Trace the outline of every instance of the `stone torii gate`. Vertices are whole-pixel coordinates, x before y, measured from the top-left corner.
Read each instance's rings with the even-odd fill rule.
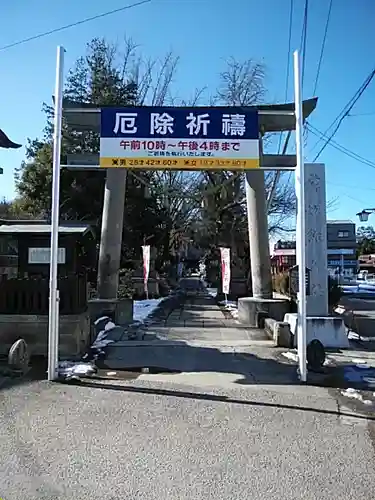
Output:
[[[7,135],[4,133],[2,129],[0,129],[0,148],[3,149],[18,149],[23,146],[22,145],[15,143],[9,139]],[[3,169],[4,168],[0,167],[0,175],[4,174],[3,173]]]
[[[295,131],[296,126],[294,102],[278,105],[262,105],[242,108],[257,111],[259,120],[260,158],[260,168],[245,171],[252,286],[252,296],[239,300],[239,319],[250,326],[259,327],[259,319],[265,313],[270,317],[280,321],[284,320],[285,300],[273,298],[265,193],[264,170],[294,171],[296,166],[296,155],[262,154],[262,138],[268,133]],[[327,266],[326,220],[325,169],[323,164],[306,164],[305,169],[306,244],[306,266],[311,270],[310,277],[311,294],[307,298],[307,315],[313,318],[327,318],[324,322],[325,328],[325,346],[345,347],[345,340],[340,325],[332,325],[332,321],[328,321],[328,275]],[[69,101],[63,101],[63,114],[68,127],[74,130],[89,130],[100,133],[100,109],[89,105],[83,105]],[[122,182],[124,186],[126,173],[120,169],[107,169],[106,187],[107,207],[108,212],[117,214],[117,223],[124,203],[124,195],[115,197],[114,192]],[[107,247],[103,253],[110,254],[114,268],[119,267],[119,254],[117,250],[121,244],[121,231],[107,224],[106,232],[102,230]],[[99,169],[99,155],[68,155],[66,168],[89,169]],[[313,98],[302,102],[303,120],[307,119],[315,109],[318,99]],[[117,276],[111,276],[105,290],[109,294],[101,298],[106,300],[115,298],[117,290]],[[295,318],[291,317],[291,328],[294,329]],[[316,337],[315,329],[310,336]]]
[[[252,297],[249,297],[249,304],[252,300],[254,305],[254,313],[250,323],[254,326],[256,310],[272,309],[271,305],[279,302],[273,299],[270,263],[264,177],[264,170],[294,170],[296,165],[296,155],[277,155],[260,153],[260,169],[246,171],[246,190],[249,232],[252,287]],[[260,150],[262,153],[262,139],[265,134],[277,132],[290,131],[295,129],[295,122],[294,103],[277,105],[264,105],[243,107],[244,110],[258,111],[259,123]],[[100,109],[91,105],[63,100],[63,116],[68,127],[72,130],[85,130],[100,133]],[[108,204],[107,208],[110,213],[117,213],[117,220],[119,211],[124,202],[124,194],[115,196],[114,191],[118,192],[119,185],[124,186],[126,173],[120,169],[108,169],[106,173],[106,197]],[[104,253],[109,255],[114,269],[119,262],[119,255],[117,250],[121,245],[121,232],[116,228],[111,228],[107,225],[106,232],[102,230],[102,236],[106,238],[108,249]],[[67,164],[61,167],[79,169],[99,169],[99,155],[87,154],[67,156]],[[110,276],[102,298],[107,300],[115,297],[117,292],[117,280],[115,276]],[[303,114],[305,119],[312,113],[316,106],[317,98],[303,101]]]
[[[15,143],[8,138],[8,136],[4,133],[2,129],[0,129],[0,148],[9,149],[18,149],[23,146],[20,145],[20,144]]]

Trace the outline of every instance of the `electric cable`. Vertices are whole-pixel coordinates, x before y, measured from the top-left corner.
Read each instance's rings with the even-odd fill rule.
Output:
[[[88,17],[76,22],[41,33],[18,41],[4,46],[0,47],[0,52],[14,47],[23,44],[39,39],[58,32],[84,24],[88,22],[102,18],[108,16],[151,2],[151,0],[141,0],[141,1],[102,13],[94,16]]]

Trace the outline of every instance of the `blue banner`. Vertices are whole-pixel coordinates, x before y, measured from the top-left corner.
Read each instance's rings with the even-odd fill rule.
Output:
[[[359,265],[357,260],[346,260],[344,259],[343,261],[339,260],[328,260],[328,266],[335,266],[340,267],[342,264],[345,268],[345,266],[350,266],[350,267]]]
[[[151,138],[206,139],[210,140],[235,138],[244,140],[249,139],[258,140],[259,136],[258,112],[239,107],[132,107],[127,108],[101,108],[101,138],[115,138],[144,139]]]

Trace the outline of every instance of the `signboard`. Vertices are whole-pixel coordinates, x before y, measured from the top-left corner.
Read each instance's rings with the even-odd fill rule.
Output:
[[[327,254],[330,255],[354,255],[355,253],[355,249],[327,249]]]
[[[289,271],[289,292],[291,296],[295,296],[298,294],[299,290],[299,266],[297,265],[292,267],[291,267]],[[310,279],[311,271],[310,269],[306,267],[305,273],[306,295],[310,295]]]
[[[230,265],[230,248],[221,247],[220,249],[221,255],[221,264],[222,286],[222,290],[225,295],[229,295],[230,285],[231,272]]]
[[[358,265],[358,261],[356,260],[328,260],[328,266],[344,266],[342,267],[349,266],[356,266]]]
[[[46,247],[42,248],[28,248],[28,264],[50,264],[50,247]],[[58,264],[66,264],[66,248],[58,248]]]
[[[196,107],[133,107],[131,108],[101,108],[100,166],[104,168],[155,169],[201,170],[220,169],[237,170],[259,168],[259,136],[258,115],[256,111],[233,107],[224,108]]]

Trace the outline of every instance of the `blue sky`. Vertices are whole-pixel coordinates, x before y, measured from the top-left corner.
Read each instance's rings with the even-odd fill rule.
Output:
[[[125,36],[134,40],[145,57],[161,58],[171,49],[180,59],[174,83],[174,91],[182,97],[190,97],[196,88],[207,87],[214,90],[217,85],[219,73],[225,69],[225,60],[232,56],[239,60],[250,58],[264,61],[267,67],[266,85],[268,90],[267,100],[272,103],[284,101],[285,91],[289,17],[289,0],[153,0],[147,4],[12,48],[0,52],[0,126],[12,140],[25,144],[28,137],[33,138],[41,135],[45,120],[41,107],[43,101],[50,101],[54,87],[56,46],[60,44],[66,48],[66,69],[84,52],[86,43],[96,36],[105,37],[111,41],[121,41]],[[318,107],[310,119],[312,125],[324,132],[374,67],[373,49],[370,40],[373,35],[375,14],[375,2],[371,0],[333,0],[331,19],[317,91],[319,99]],[[0,47],[43,32],[132,3],[132,0],[89,0],[54,2],[47,0],[34,0],[30,2],[7,2],[3,5],[0,35]],[[328,145],[318,161],[326,163],[327,199],[338,198],[334,210],[327,215],[332,218],[355,218],[355,212],[375,205],[375,169],[356,161]],[[346,118],[334,139],[341,145],[375,163],[375,154],[372,147],[375,118],[375,80],[352,111],[354,116]],[[304,99],[312,95],[328,8],[330,0],[310,0],[308,25]],[[24,148],[18,151],[0,149],[0,164],[4,169],[4,175],[0,177],[0,196],[9,199],[15,196],[14,172],[24,157]],[[300,43],[304,4],[304,0],[294,0],[292,49],[298,48]],[[311,161],[312,155],[308,153],[317,140],[310,134],[308,138],[307,156]],[[287,98],[293,99],[292,75]]]

